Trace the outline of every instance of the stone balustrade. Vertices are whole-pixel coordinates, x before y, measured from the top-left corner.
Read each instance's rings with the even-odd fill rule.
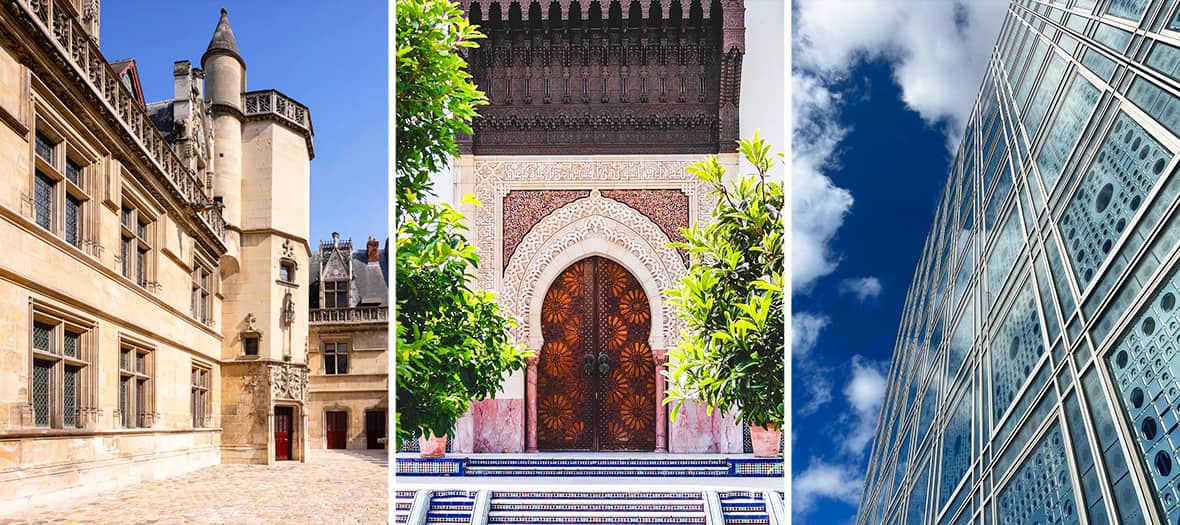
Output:
[[[243,103],[244,113],[248,116],[267,114],[273,114],[306,131],[313,132],[309,108],[276,90],[263,90],[245,93],[243,97]]]
[[[388,306],[366,306],[364,307],[338,308],[322,308],[310,310],[309,322],[313,324],[340,324],[359,323],[388,322]]]
[[[118,123],[134,144],[139,147],[141,156],[199,219],[200,223],[219,238],[224,241],[226,228],[220,208],[213,203],[210,189],[201,176],[187,167],[178,155],[151,122],[138,100],[120,79],[100,51],[99,47],[76,18],[67,0],[18,0],[17,4],[53,46],[70,73],[83,85],[88,88],[107,112],[107,118]]]

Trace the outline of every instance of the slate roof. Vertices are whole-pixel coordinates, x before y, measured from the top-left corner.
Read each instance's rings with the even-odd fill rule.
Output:
[[[353,281],[350,290],[350,306],[389,306],[388,279],[389,262],[387,249],[381,248],[379,252],[379,262],[372,264],[367,264],[367,253],[365,249],[352,250],[350,262],[353,276]],[[310,308],[319,308],[321,257],[322,253],[314,253],[310,261]]]
[[[238,61],[244,63],[239,52],[233,32],[229,22],[227,10],[223,8],[213,36],[205,53],[201,60],[203,64],[204,58],[217,51],[225,52],[238,59]]]
[[[174,120],[172,108],[173,101],[169,100],[164,101],[148,103],[145,110],[148,117],[151,122],[166,140],[170,143],[174,142]]]

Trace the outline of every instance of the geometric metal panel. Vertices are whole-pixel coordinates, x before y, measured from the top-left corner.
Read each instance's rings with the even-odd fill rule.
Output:
[[[1045,351],[1041,330],[1032,289],[1032,281],[1028,280],[1025,284],[992,343],[991,351],[993,403],[993,418],[997,422],[1007,409],[1032,371],[1032,367]]]
[[[969,388],[959,403],[949,423],[945,433],[942,448],[943,453],[939,498],[939,507],[943,506],[970,466],[973,451],[971,431],[972,425],[971,417],[973,397]]]
[[[1013,269],[1013,265],[1023,246],[1025,237],[1021,228],[1020,215],[1017,208],[1013,207],[1001,230],[986,264],[986,273],[988,284],[988,291],[991,304],[999,299],[1001,290],[1006,277]]]
[[[1180,337],[1180,310],[1177,303],[1180,298],[1180,273],[1173,272],[1166,284],[1152,295],[1144,307],[1127,327],[1121,338],[1105,358],[1113,374],[1122,404],[1122,412],[1135,434],[1136,447],[1155,488],[1156,501],[1172,524],[1180,517],[1180,496],[1177,485],[1180,474],[1180,420],[1180,388],[1176,379],[1180,374],[1180,350],[1176,347]]]
[[[909,505],[907,519],[904,523],[917,525],[924,523],[924,517],[926,513],[927,492],[927,488],[929,477],[929,469],[924,465],[920,468],[921,474],[910,493]]]
[[[1073,485],[1066,458],[1063,438],[1059,427],[1055,424],[1035,447],[1005,487],[1000,491],[998,501],[998,523],[1007,525],[1040,524],[1061,524],[1080,523],[1073,495]]]
[[[1112,0],[1107,9],[1107,14],[1135,22],[1138,22],[1147,6],[1151,0]]]
[[[1030,136],[1035,137],[1040,128],[1042,122],[1056,91],[1060,86],[1065,73],[1067,62],[1054,52],[1051,57],[1039,86],[1029,107],[1024,114],[1022,121]]]
[[[1064,99],[1053,123],[1047,134],[1041,150],[1036,156],[1036,163],[1046,190],[1051,193],[1056,184],[1076,141],[1080,136],[1091,112],[1097,103],[1100,92],[1094,85],[1084,78],[1075,74],[1073,84]]]
[[[1060,225],[1066,247],[1081,289],[1085,289],[1140,206],[1153,185],[1162,173],[1171,155],[1139,125],[1124,113],[1120,112],[1089,169],[1060,220]]]

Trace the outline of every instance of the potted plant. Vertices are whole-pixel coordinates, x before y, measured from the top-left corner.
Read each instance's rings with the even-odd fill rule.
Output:
[[[473,401],[494,395],[505,375],[524,367],[527,354],[509,341],[510,319],[504,317],[492,293],[472,289],[470,280],[480,257],[463,235],[463,215],[446,203],[433,203],[432,175],[445,169],[450,159],[458,155],[457,134],[471,134],[470,123],[476,106],[488,102],[471,81],[460,51],[482,37],[453,3],[447,0],[397,0],[396,33],[396,206],[395,210],[396,248],[395,357],[396,361],[395,430],[399,442],[423,436],[421,454],[443,454],[447,437]],[[480,204],[467,196],[465,202]]]
[[[756,457],[778,456],[784,412],[785,332],[784,303],[784,224],[781,215],[785,199],[781,183],[767,179],[767,173],[779,156],[770,156],[770,147],[756,132],[752,140],[739,140],[738,150],[755,169],[755,174],[737,176],[731,183],[726,180],[725,169],[714,155],[689,167],[688,171],[706,183],[716,201],[709,222],[685,229],[686,242],[671,245],[688,250],[693,262],[678,287],[667,292],[670,302],[687,325],[675,347],[670,349],[668,367],[664,372],[669,383],[665,402],[672,404],[672,419],[686,400],[700,401],[708,410],[735,411],[739,419],[750,426]]]

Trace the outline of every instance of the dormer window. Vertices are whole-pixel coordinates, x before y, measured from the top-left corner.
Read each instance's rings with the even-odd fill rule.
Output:
[[[349,307],[349,282],[345,280],[324,281],[324,308],[345,308]]]

